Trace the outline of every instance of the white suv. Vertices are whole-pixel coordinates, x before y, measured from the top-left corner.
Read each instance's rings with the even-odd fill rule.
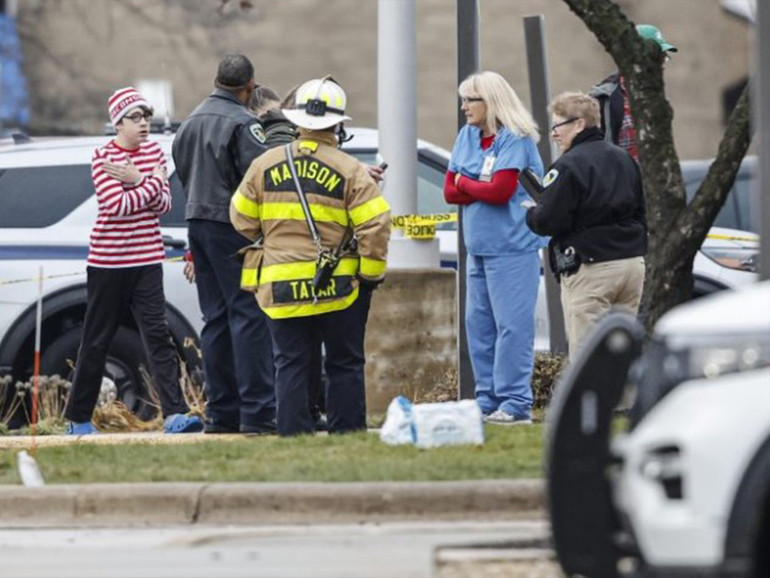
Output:
[[[632,319],[618,315],[608,317],[596,329],[559,384],[551,409],[547,461],[554,546],[567,576],[702,577],[770,577],[770,371],[770,280],[684,304],[662,317],[642,354],[642,332]],[[626,431],[613,436],[612,411],[626,387],[637,394]]]
[[[36,310],[39,270],[43,268],[43,295],[41,345],[41,374],[71,376],[71,360],[75,359],[80,340],[86,301],[86,260],[90,232],[97,214],[97,204],[91,179],[91,158],[94,148],[105,145],[112,136],[91,137],[42,138],[16,144],[5,139],[0,146],[0,374],[11,374],[16,379],[27,379],[33,371]],[[164,281],[169,325],[175,344],[191,375],[200,383],[200,362],[196,349],[189,345],[197,340],[202,323],[195,287],[184,280],[182,258],[187,242],[187,231],[184,216],[185,198],[174,172],[170,151],[173,136],[152,134],[166,153],[171,175],[172,211],[160,218],[169,261],[164,264]],[[140,368],[146,358],[134,321],[129,314],[124,320],[109,351],[105,376],[116,384],[118,398],[141,417],[148,418],[156,412],[149,403]]]

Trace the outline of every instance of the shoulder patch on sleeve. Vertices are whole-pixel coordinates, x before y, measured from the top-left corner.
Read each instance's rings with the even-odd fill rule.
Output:
[[[259,122],[255,122],[249,126],[249,131],[254,138],[261,144],[265,143],[267,139],[264,129]]]
[[[559,171],[556,169],[551,169],[544,177],[542,183],[543,183],[543,187],[547,187],[551,184],[557,179],[559,175]]]

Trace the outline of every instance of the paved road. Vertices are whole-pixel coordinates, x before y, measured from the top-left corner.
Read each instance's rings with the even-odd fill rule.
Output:
[[[435,555],[442,547],[505,544],[542,540],[548,535],[547,523],[540,520],[512,522],[423,522],[378,524],[228,527],[218,526],[174,526],[161,528],[113,529],[0,529],[0,575],[4,578],[205,578],[216,576],[257,578],[261,577],[280,578],[429,578],[438,574],[434,566]]]

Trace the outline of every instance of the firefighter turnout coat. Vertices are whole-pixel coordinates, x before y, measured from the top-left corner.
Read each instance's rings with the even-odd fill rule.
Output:
[[[335,250],[354,233],[358,249],[343,253],[327,288],[315,296],[313,288],[318,252],[311,235],[289,167],[284,146],[268,150],[254,161],[231,200],[230,217],[235,229],[252,241],[263,240],[246,251],[242,276],[242,288],[256,291],[259,305],[270,318],[279,319],[314,315],[345,309],[357,300],[360,282],[376,284],[384,278],[390,229],[390,208],[374,181],[360,162],[338,149],[336,137],[332,132],[301,129],[298,138],[291,144],[295,168],[325,249]]]

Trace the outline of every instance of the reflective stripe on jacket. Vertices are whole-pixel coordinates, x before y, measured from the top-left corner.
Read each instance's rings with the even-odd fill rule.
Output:
[[[334,250],[354,233],[358,249],[343,254],[327,289],[315,296],[312,286],[318,254],[296,191],[283,147],[269,150],[253,163],[230,202],[230,218],[236,230],[253,241],[264,235],[264,242],[258,259],[245,258],[242,286],[256,287],[257,299],[264,312],[273,319],[314,315],[348,308],[358,297],[359,279],[375,283],[384,279],[390,228],[390,208],[373,179],[356,159],[336,148],[336,136],[329,132],[301,130],[298,139],[292,144],[296,170],[325,249]]]

